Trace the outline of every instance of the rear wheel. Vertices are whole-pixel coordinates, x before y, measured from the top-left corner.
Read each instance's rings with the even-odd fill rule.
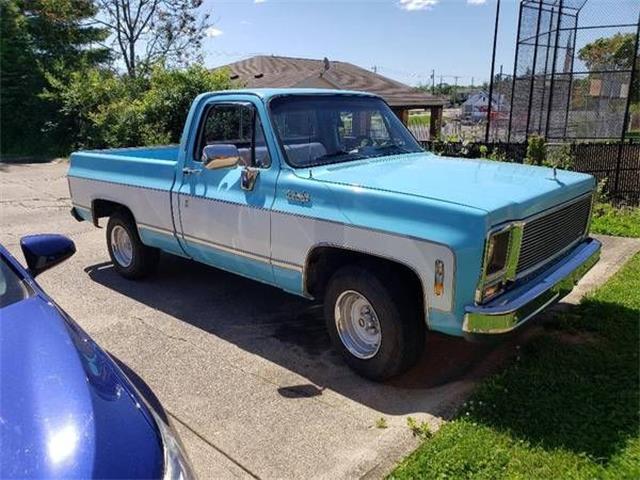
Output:
[[[117,272],[125,278],[134,279],[142,278],[153,272],[157,265],[159,257],[159,250],[145,245],[141,241],[134,221],[131,215],[123,211],[119,211],[110,216],[107,226],[106,236],[109,255]]]
[[[374,380],[383,380],[403,373],[416,363],[420,356],[424,347],[425,329],[420,310],[420,304],[410,290],[393,275],[388,275],[374,267],[354,265],[341,268],[332,276],[326,289],[324,306],[326,325],[334,346],[342,355],[349,366],[362,376]]]

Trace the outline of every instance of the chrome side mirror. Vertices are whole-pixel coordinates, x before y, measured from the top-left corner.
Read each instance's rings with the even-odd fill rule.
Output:
[[[214,144],[212,145],[207,145],[203,148],[202,159],[204,168],[211,170],[226,168],[234,168],[240,163],[242,163],[242,159],[236,146],[232,144]]]

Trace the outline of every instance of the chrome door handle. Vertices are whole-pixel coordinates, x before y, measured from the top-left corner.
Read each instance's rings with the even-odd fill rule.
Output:
[[[184,175],[187,175],[198,174],[202,172],[202,169],[191,168],[185,167],[182,171]]]

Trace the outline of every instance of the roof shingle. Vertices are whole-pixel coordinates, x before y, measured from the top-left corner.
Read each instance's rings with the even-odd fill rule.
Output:
[[[314,87],[344,89],[370,92],[381,96],[393,107],[427,107],[444,105],[445,100],[440,97],[429,95],[417,89],[346,62],[309,59],[275,56],[256,56],[224,66],[231,71],[231,77],[236,79],[246,88],[261,88]]]

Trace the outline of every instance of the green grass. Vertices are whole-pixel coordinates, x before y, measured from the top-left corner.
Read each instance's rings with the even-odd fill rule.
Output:
[[[429,126],[430,124],[430,113],[422,113],[418,114],[410,114],[409,117],[409,124],[410,126],[415,125],[420,125]]]
[[[594,210],[591,228],[591,232],[595,233],[627,237],[640,237],[640,207],[623,207],[617,208],[607,203],[596,203]]]
[[[517,478],[583,479],[600,478],[640,478],[640,382],[639,377],[640,323],[640,254],[638,254],[611,280],[569,313],[557,315],[544,329],[544,333],[520,349],[512,364],[483,383],[456,419],[446,424],[399,465],[389,478],[397,479],[430,478],[472,478],[476,479]]]

